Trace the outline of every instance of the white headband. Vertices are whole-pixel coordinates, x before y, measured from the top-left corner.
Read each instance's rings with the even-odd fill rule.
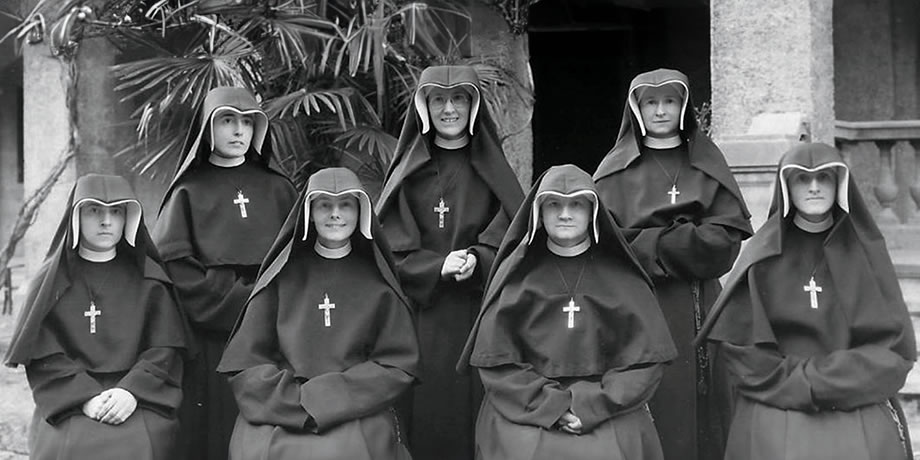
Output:
[[[668,80],[658,84],[651,84],[645,83],[636,85],[631,91],[627,100],[631,110],[637,119],[640,127],[641,135],[644,137],[647,131],[643,121],[639,107],[639,102],[636,98],[636,90],[642,87],[658,88],[670,84],[678,84],[684,88],[684,95],[682,98],[682,106],[679,123],[679,129],[684,131],[684,119],[686,110],[688,105],[689,95],[689,89],[686,83],[678,79]]]
[[[791,208],[788,186],[786,179],[786,171],[793,169],[805,172],[814,172],[831,168],[840,168],[844,173],[838,174],[837,183],[837,193],[836,202],[845,212],[849,213],[848,198],[849,169],[843,162],[829,162],[813,168],[809,168],[796,164],[790,164],[782,167],[779,175],[782,195],[783,197],[783,217],[787,216]]]
[[[84,198],[74,204],[72,216],[72,227],[74,238],[72,245],[72,249],[77,247],[80,237],[80,209],[86,204],[94,204],[109,207],[126,204],[126,217],[123,237],[131,246],[135,246],[136,235],[140,224],[141,216],[141,205],[137,200],[129,199],[106,203],[93,198]]]
[[[308,236],[310,227],[310,213],[311,203],[314,198],[319,195],[325,195],[335,197],[345,195],[355,196],[359,200],[360,214],[360,230],[366,239],[372,240],[371,229],[371,216],[372,208],[369,196],[362,189],[350,189],[339,192],[332,192],[321,190],[316,190],[309,192],[304,201],[304,222],[305,228],[302,240],[306,240]]]
[[[474,135],[474,126],[478,113],[480,105],[481,97],[479,89],[476,85],[468,82],[464,82],[452,85],[445,85],[434,83],[427,83],[420,86],[415,93],[414,104],[422,123],[421,130],[421,134],[426,134],[430,129],[430,115],[428,110],[427,95],[431,88],[435,88],[450,89],[460,87],[467,87],[471,89],[472,95],[471,108],[468,126],[469,134]]]
[[[537,231],[542,224],[540,217],[540,207],[548,195],[564,198],[570,198],[580,196],[587,196],[592,203],[593,211],[593,230],[595,243],[599,242],[598,221],[598,205],[599,201],[595,192],[591,190],[580,190],[569,194],[565,194],[554,191],[548,191],[540,192],[535,198],[532,206],[530,231],[527,240],[528,245],[532,243]]]

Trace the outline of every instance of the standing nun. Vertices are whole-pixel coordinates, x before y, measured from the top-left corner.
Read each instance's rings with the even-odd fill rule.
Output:
[[[643,267],[653,279],[658,299],[679,354],[665,372],[660,389],[649,405],[657,423],[666,459],[719,459],[723,436],[722,400],[726,398],[713,372],[706,349],[690,346],[720,288],[719,277],[730,270],[743,240],[753,234],[742,195],[719,148],[697,128],[686,75],[676,70],[659,69],[638,75],[631,81],[617,143],[602,161],[594,175],[599,195],[620,226]]]
[[[457,374],[454,367],[478,312],[484,284],[499,244],[523,196],[520,186],[506,159],[486,106],[475,69],[464,66],[440,66],[424,69],[406,118],[377,208],[384,234],[392,247],[403,286],[417,311],[417,325],[421,350],[421,376],[424,383],[413,390],[410,430],[410,445],[417,460],[436,459],[468,459],[472,456],[474,415],[481,399],[481,386],[477,379]]]
[[[296,198],[296,191],[287,177],[272,166],[268,119],[251,92],[246,88],[220,87],[209,91],[189,133],[173,180],[164,195],[154,233],[157,246],[177,287],[181,304],[188,316],[201,354],[189,367],[185,398],[180,415],[183,422],[183,449],[190,460],[226,460],[228,445],[237,411],[233,396],[227,383],[215,370],[234,324],[251,292],[260,265]]]
[[[182,396],[183,362],[188,355],[186,326],[169,280],[143,223],[141,206],[127,181],[121,177],[91,174],[78,178],[67,203],[67,208],[43,265],[26,291],[26,299],[5,360],[8,366],[24,365],[36,405],[28,439],[31,460],[101,459],[174,460],[179,426],[176,415]]]
[[[753,460],[912,459],[907,429],[896,397],[917,357],[913,328],[885,242],[836,148],[818,143],[797,145],[780,160],[769,217],[743,251],[700,336],[718,344],[735,388],[734,409],[725,455],[725,460]]]

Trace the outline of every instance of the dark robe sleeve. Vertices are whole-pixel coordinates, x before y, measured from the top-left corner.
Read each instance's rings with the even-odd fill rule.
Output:
[[[300,387],[300,403],[313,416],[316,426],[316,431],[320,433],[342,423],[374,414],[392,405],[395,401],[414,382],[414,377],[407,370],[414,372],[418,359],[418,342],[412,333],[393,333],[397,331],[411,331],[411,318],[408,311],[392,293],[382,300],[385,304],[380,306],[377,322],[379,326],[376,341],[367,359],[341,372],[330,372],[310,379]]]
[[[254,281],[239,276],[231,267],[206,267],[193,257],[189,256],[166,263],[179,294],[190,321],[198,327],[218,331],[231,331],[254,285]]]
[[[742,239],[746,236],[742,231],[731,225],[725,225],[731,222],[746,222],[743,211],[732,194],[725,187],[719,186],[712,203],[702,219],[695,219],[691,216],[679,216],[667,226],[638,228],[624,228],[624,234],[644,269],[654,278],[663,278],[672,276],[688,280],[717,278],[730,270],[739,252]]]
[[[580,381],[575,383],[569,387],[572,395],[572,411],[582,422],[584,432],[589,432],[603,422],[620,414],[631,411],[647,403],[654,394],[663,375],[664,364],[653,364],[651,365],[636,366],[623,370],[611,370],[605,373],[600,382]]]
[[[722,356],[728,368],[737,379],[738,388],[742,394],[762,403],[783,409],[807,411],[826,410],[850,410],[870,404],[880,403],[897,394],[912,366],[912,362],[894,351],[893,347],[900,343],[906,326],[892,323],[893,327],[888,330],[863,330],[857,327],[852,330],[853,348],[834,351],[826,355],[807,358],[783,355],[774,344],[738,345],[722,342]],[[741,286],[732,294],[734,306],[750,309],[755,302],[751,300],[751,293],[760,292],[755,279]]]
[[[496,214],[484,231],[479,234],[477,244],[476,244],[467,249],[472,252],[477,256],[477,261],[476,274],[480,274],[478,279],[483,285],[489,274],[496,256],[497,250],[505,233],[510,225],[510,220],[499,204]]]
[[[480,377],[492,403],[498,412],[511,421],[518,424],[539,426],[550,430],[560,418],[572,405],[573,393],[563,388],[559,382],[545,377],[536,372],[530,364],[516,363],[485,368],[478,368]]]
[[[300,388],[293,371],[280,357],[276,329],[278,296],[275,285],[270,285],[253,298],[240,326],[233,339],[235,352],[246,353],[248,362],[258,363],[228,378],[239,407],[241,415],[250,423],[275,425],[295,430],[303,430],[311,420],[311,415],[300,405]]]
[[[413,301],[415,307],[425,309],[431,307],[430,299],[438,284],[441,280],[441,270],[446,256],[427,249],[419,249],[411,251],[393,252],[402,285],[406,293]]]
[[[183,369],[182,360],[177,349],[166,347],[155,347],[147,350],[140,354],[138,361],[116,386],[127,390],[136,398],[139,405],[160,413],[165,416],[170,417],[174,416],[178,408],[182,398],[181,382]]]
[[[32,361],[26,367],[26,372],[36,406],[37,413],[53,426],[71,416],[82,414],[82,405],[87,401],[105,390],[99,382],[92,377],[79,365],[63,353],[58,353]]]

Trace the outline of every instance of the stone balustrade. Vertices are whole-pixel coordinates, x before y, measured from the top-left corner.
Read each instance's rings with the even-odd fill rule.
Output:
[[[838,121],[835,125],[835,137],[837,145],[852,171],[856,171],[857,182],[872,210],[878,224],[889,228],[920,225],[920,149],[920,120],[864,121]]]

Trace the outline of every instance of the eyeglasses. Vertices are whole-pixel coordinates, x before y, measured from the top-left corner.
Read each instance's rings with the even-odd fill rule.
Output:
[[[449,100],[455,108],[464,108],[469,107],[471,101],[469,95],[464,92],[449,95]],[[428,98],[428,104],[431,110],[442,110],[447,105],[448,97],[444,95],[433,95]]]

